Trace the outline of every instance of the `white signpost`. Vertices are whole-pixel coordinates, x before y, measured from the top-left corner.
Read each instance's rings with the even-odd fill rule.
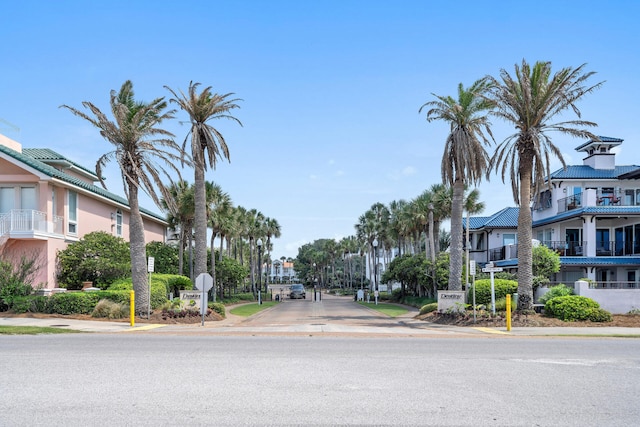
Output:
[[[213,286],[213,280],[212,276],[208,273],[201,273],[196,277],[195,284],[196,289],[202,292],[201,297],[201,303],[200,308],[202,316],[202,326],[204,326],[204,320],[207,308],[207,298],[206,296],[209,290],[211,290]]]
[[[147,306],[148,310],[148,314],[147,319],[150,319],[151,296],[151,275],[154,271],[154,261],[155,261],[154,257],[148,257],[148,263],[147,270],[149,274],[148,277],[148,302]]]
[[[491,296],[492,314],[495,315],[495,296],[494,277],[494,273],[503,271],[504,270],[500,267],[494,267],[493,263],[491,262],[486,264],[486,267],[481,270],[486,273],[490,273],[491,292]]]

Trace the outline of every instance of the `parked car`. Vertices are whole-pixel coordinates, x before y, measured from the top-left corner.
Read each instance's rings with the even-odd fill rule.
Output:
[[[304,287],[302,284],[295,284],[291,286],[290,291],[290,297],[291,299],[295,299],[299,298],[306,299],[306,295]]]

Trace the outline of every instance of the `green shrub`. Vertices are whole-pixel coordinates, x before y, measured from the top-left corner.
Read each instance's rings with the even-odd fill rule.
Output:
[[[172,275],[160,275],[152,274],[151,279],[151,308],[155,309],[160,307],[167,302],[167,284],[168,278]],[[133,289],[132,278],[124,279],[116,281],[109,286],[108,290],[113,291],[117,290],[120,291],[129,291]]]
[[[506,297],[498,299],[495,302],[495,310],[498,311],[502,312],[506,312]]]
[[[435,303],[431,303],[423,305],[420,309],[419,315],[420,313],[420,315],[429,313],[434,311],[437,310],[438,306],[438,303],[434,302]]]
[[[424,297],[410,296],[406,296],[397,301],[402,304],[417,308],[420,308],[425,305],[432,303],[437,301],[432,298]]]
[[[88,314],[92,312],[99,299],[96,292],[67,292],[51,295],[47,309],[47,313],[51,313],[67,315],[72,314]]]
[[[111,301],[107,299],[103,299],[98,302],[93,310],[91,314],[92,317],[100,318],[119,319],[128,317],[130,315],[129,306],[127,305]]]
[[[209,304],[208,302],[208,307],[218,314],[224,318],[226,318],[226,309],[224,305],[224,304],[215,302],[217,303],[210,302]]]
[[[588,316],[588,320],[592,321],[593,322],[609,322],[613,320],[611,313],[601,308],[597,308],[589,310]]]
[[[541,304],[546,304],[546,302],[553,298],[561,296],[573,295],[573,289],[563,284],[559,284],[550,288],[548,292],[547,292],[538,299]]]
[[[179,296],[179,290],[194,290],[193,284],[189,278],[185,276],[175,275],[170,275],[167,280],[167,291],[175,296]]]
[[[594,309],[599,309],[599,304],[595,301],[586,297],[575,295],[570,295],[551,298],[545,305],[545,314],[558,318],[564,321],[573,321],[588,320]],[[594,316],[599,316],[599,314],[594,314]]]
[[[66,249],[59,251],[57,255],[58,271],[58,282],[65,285],[68,289],[81,289],[83,281],[92,281],[97,287],[105,288],[115,280],[131,274],[130,255],[129,244],[123,239],[101,231],[85,234],[82,239],[69,245]]]
[[[481,305],[481,304],[489,306],[491,305],[491,283],[490,279],[476,280],[475,286],[476,288],[476,305]],[[496,301],[502,298],[506,298],[506,294],[512,294],[517,293],[518,285],[516,281],[503,279],[494,279],[494,283],[495,297]],[[473,301],[473,296],[470,289],[467,301]]]
[[[11,281],[0,284],[0,311],[12,310],[16,310],[16,305],[21,305],[20,310],[22,310],[22,306],[24,304],[24,300],[33,290],[31,286],[27,284],[19,282],[15,280],[11,280]],[[25,310],[18,312],[24,312]]]
[[[107,299],[113,302],[125,305],[129,304],[130,297],[129,292],[125,291],[108,290],[106,291],[84,292],[68,292],[55,294],[49,297],[46,309],[46,313],[67,314],[90,314],[101,299]]]
[[[31,295],[29,297],[31,302],[30,307],[28,311],[36,313],[45,313],[47,309],[47,305],[50,297],[43,296],[39,296]]]

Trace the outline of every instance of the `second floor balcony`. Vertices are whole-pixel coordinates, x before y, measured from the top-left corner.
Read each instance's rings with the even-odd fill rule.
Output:
[[[34,210],[26,209],[14,209],[4,213],[0,213],[0,237],[7,236],[11,238],[35,238],[36,235],[63,235],[63,217],[55,216],[49,221],[46,213]]]

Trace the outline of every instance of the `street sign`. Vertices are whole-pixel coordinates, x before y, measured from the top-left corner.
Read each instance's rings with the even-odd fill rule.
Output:
[[[503,268],[499,267],[486,267],[481,270],[486,273],[497,272],[502,272],[503,270]]]
[[[469,267],[471,277],[476,275],[476,261],[474,260],[470,260],[469,263]]]
[[[213,280],[212,276],[208,273],[200,273],[196,278],[195,283],[196,289],[200,290],[201,291],[208,292],[213,286]]]
[[[148,272],[150,273],[154,272],[154,257],[148,257]]]

